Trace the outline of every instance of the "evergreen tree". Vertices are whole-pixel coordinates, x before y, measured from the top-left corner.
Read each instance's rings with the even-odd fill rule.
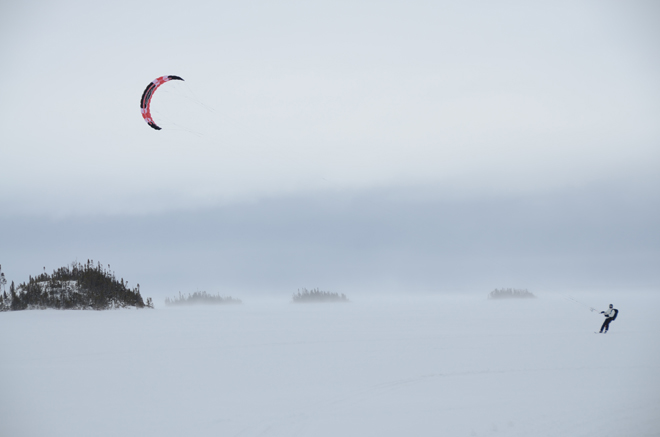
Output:
[[[2,269],[0,264],[0,291],[4,292],[5,290],[5,286],[7,282],[4,272],[2,272]]]

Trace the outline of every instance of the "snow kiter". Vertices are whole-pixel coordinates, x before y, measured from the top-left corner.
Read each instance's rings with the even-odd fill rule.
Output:
[[[162,130],[154,121],[150,113],[150,105],[152,97],[157,88],[163,84],[171,80],[179,80],[183,81],[182,77],[171,75],[160,77],[152,81],[146,88],[143,93],[140,104],[141,112],[143,117],[150,127],[156,130]]]

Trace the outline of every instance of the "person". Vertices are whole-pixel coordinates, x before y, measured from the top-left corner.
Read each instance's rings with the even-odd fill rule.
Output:
[[[600,333],[607,333],[609,326],[609,325],[616,317],[618,313],[618,310],[613,308],[613,304],[609,304],[609,309],[605,311],[601,311],[601,315],[603,313],[606,318],[600,329]]]

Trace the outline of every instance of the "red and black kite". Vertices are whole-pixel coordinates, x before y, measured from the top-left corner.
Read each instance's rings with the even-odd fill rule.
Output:
[[[150,113],[150,105],[152,97],[157,88],[163,84],[171,80],[179,80],[183,81],[182,77],[171,75],[160,77],[152,81],[146,88],[143,93],[140,104],[141,110],[142,115],[145,120],[152,128],[158,130],[162,130],[154,121]]]

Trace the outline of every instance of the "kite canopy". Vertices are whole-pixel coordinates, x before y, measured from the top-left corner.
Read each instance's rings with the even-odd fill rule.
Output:
[[[152,81],[146,88],[143,93],[140,104],[141,110],[142,115],[145,120],[153,129],[158,130],[162,130],[154,121],[150,113],[150,105],[152,97],[157,88],[163,84],[171,80],[179,80],[183,81],[182,77],[171,75],[160,77]]]

